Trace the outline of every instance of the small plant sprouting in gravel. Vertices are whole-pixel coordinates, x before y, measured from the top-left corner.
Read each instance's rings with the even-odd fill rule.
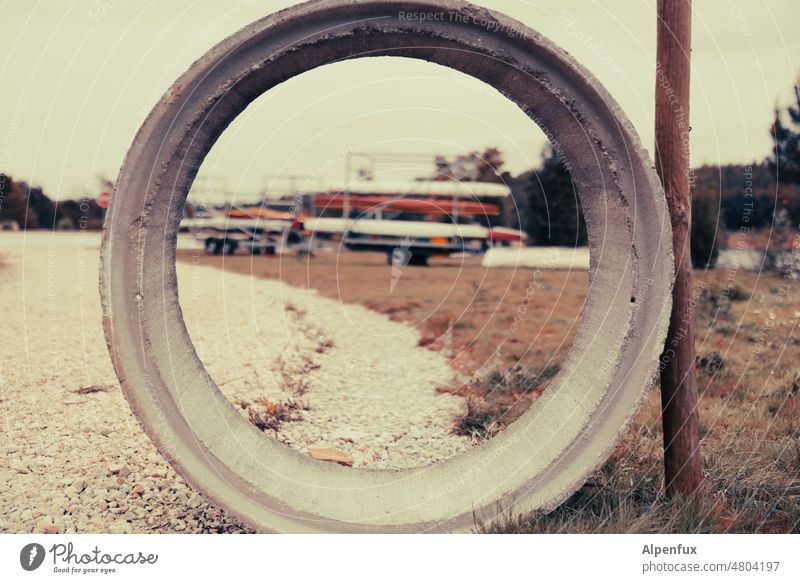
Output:
[[[276,373],[279,377],[279,383],[282,390],[295,396],[300,397],[306,394],[311,387],[312,383],[308,375],[313,371],[319,369],[322,365],[305,355],[301,355],[294,364],[289,364],[284,356],[282,355],[275,359],[275,367]]]
[[[458,435],[480,439],[488,439],[500,431],[502,427],[498,415],[502,416],[502,411],[492,407],[491,405],[482,399],[471,396],[467,400],[467,412],[463,415],[457,418],[455,422],[454,433]]]
[[[320,341],[315,351],[320,354],[323,354],[327,352],[331,349],[336,345],[332,339],[326,339]]]
[[[544,390],[547,383],[559,372],[559,366],[555,365],[546,366],[540,369],[516,365],[506,370],[497,369],[490,372],[484,377],[476,378],[454,391],[443,391],[460,395],[467,399],[467,412],[456,419],[453,431],[458,435],[471,437],[479,440],[491,438],[520,416]]]
[[[89,386],[82,387],[72,392],[80,395],[84,395],[104,392],[108,392],[112,387],[105,385],[91,385]]]
[[[306,310],[301,309],[291,303],[287,303],[284,308],[286,312],[293,313],[299,318],[301,318],[307,314]]]
[[[253,403],[241,402],[240,407],[247,411],[250,422],[262,431],[270,430],[277,433],[284,422],[302,421],[303,417],[302,412],[310,409],[307,404],[293,400],[289,400],[285,402],[271,402],[264,400]]]

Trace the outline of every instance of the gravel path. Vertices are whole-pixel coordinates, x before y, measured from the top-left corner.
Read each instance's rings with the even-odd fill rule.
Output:
[[[233,532],[246,530],[189,489],[156,452],[131,413],[119,389],[103,340],[97,287],[98,239],[94,234],[0,233],[0,344],[4,349],[0,367],[0,532]],[[452,372],[441,355],[418,347],[417,332],[359,306],[347,306],[274,281],[255,279],[186,263],[178,266],[183,311],[198,352],[215,380],[244,415],[266,422],[265,439],[274,437],[305,453],[311,448],[333,448],[350,456],[356,465],[391,469],[424,465],[450,456],[470,446],[467,439],[451,435],[452,419],[464,410],[463,399],[435,393],[435,387],[451,382]]]

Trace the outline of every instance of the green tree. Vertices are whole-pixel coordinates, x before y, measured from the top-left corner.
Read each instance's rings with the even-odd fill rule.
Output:
[[[542,246],[552,245],[557,246],[582,246],[587,244],[586,227],[577,193],[569,173],[553,150],[548,147],[543,151],[541,167],[530,174],[527,186],[528,203],[523,216],[523,228],[529,235],[531,244]]]
[[[707,196],[693,196],[692,201],[691,248],[692,264],[694,268],[713,268],[716,264],[719,253],[718,239],[717,237],[719,221],[719,208],[714,198]]]
[[[80,201],[63,200],[57,203],[50,199],[39,186],[30,186],[26,181],[15,180],[9,175],[0,173],[0,220],[10,220],[15,222],[23,229],[52,228],[65,223],[76,229],[80,225],[85,228],[98,229],[102,227],[103,211],[94,200]]]
[[[769,161],[770,166],[780,182],[787,183],[800,184],[800,81],[794,86],[796,105],[787,106],[785,114],[776,107],[774,121],[771,127],[771,133],[773,140],[773,151]]]
[[[23,182],[14,181],[12,177],[6,174],[0,174],[0,220],[8,220],[15,221],[22,229],[31,228],[38,228],[40,225],[36,209],[29,204],[27,198],[27,190],[28,186]]]
[[[433,179],[438,181],[449,180],[473,182],[507,183],[510,178],[510,174],[502,169],[505,164],[502,153],[497,147],[490,147],[481,152],[473,151],[463,155],[458,155],[451,159],[444,156],[436,156],[435,161],[436,170]]]

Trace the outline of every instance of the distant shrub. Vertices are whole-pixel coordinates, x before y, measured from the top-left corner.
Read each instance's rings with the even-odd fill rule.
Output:
[[[705,197],[693,197],[692,203],[691,248],[692,266],[700,269],[707,268],[713,268],[716,264],[719,254],[717,235],[719,227],[718,212],[714,199]]]
[[[724,359],[717,351],[707,356],[698,356],[696,359],[696,368],[712,376],[724,368]]]
[[[532,244],[540,246],[565,246],[572,247],[587,245],[587,236],[586,227],[576,189],[569,173],[555,151],[550,150],[543,153],[542,166],[531,174],[527,187],[528,203],[527,207],[528,211],[523,227],[529,235]]]

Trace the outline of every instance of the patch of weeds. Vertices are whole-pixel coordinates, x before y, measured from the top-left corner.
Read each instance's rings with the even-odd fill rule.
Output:
[[[92,394],[111,391],[112,387],[105,385],[91,385],[89,386],[82,387],[72,392],[77,394],[82,395]]]
[[[729,337],[735,335],[736,330],[727,326],[719,326],[716,328],[716,332],[722,336]]]
[[[525,394],[535,390],[555,376],[561,368],[557,365],[549,365],[539,369],[534,369],[517,365],[505,371],[494,369],[483,381],[479,381],[483,386],[483,390],[489,393],[497,391],[504,392],[515,392]]]
[[[298,317],[304,317],[307,313],[307,311],[299,308],[291,303],[287,303],[284,307],[285,311],[294,314]]]
[[[326,339],[319,342],[315,350],[318,354],[323,354],[327,352],[331,349],[335,347],[335,342],[331,339]]]
[[[790,385],[778,388],[770,395],[767,410],[771,415],[776,416],[782,412],[792,416],[796,415],[800,406],[800,375]]]
[[[501,431],[525,412],[533,401],[543,392],[547,382],[558,373],[560,367],[553,365],[538,369],[529,368],[518,365],[505,370],[501,369],[492,370],[484,377],[478,377],[454,390],[439,390],[459,395],[467,399],[467,413],[455,419],[454,434],[480,439],[489,438]]]
[[[470,396],[467,400],[467,412],[456,419],[453,432],[457,435],[479,439],[487,439],[498,433],[501,429],[498,413],[502,414],[497,408],[493,407],[484,400],[476,397]]]
[[[281,389],[298,397],[305,395],[311,387],[311,382],[307,375],[311,372],[320,368],[322,366],[306,355],[302,355],[296,365],[290,366],[282,356],[277,357],[275,362],[276,368],[276,372],[280,378],[279,382]]]
[[[707,287],[702,289],[698,296],[698,314],[715,319],[718,321],[730,320],[732,315],[731,312],[731,303],[736,302],[746,301],[751,299],[751,294],[737,285],[733,284],[719,289],[715,287]]]
[[[318,363],[311,358],[305,355],[300,358],[300,364],[296,372],[300,374],[306,374],[314,370],[320,369],[322,365]]]
[[[711,376],[715,375],[720,371],[724,369],[724,360],[720,353],[715,352],[705,356],[698,356],[696,359],[696,368]]]
[[[241,402],[240,407],[247,411],[249,420],[261,431],[272,431],[277,433],[284,422],[292,422],[301,421],[303,418],[302,412],[310,410],[308,404],[293,400],[289,400],[284,402],[271,402],[264,400],[253,403]]]
[[[729,319],[730,313],[730,302],[716,290],[712,288],[703,288],[699,293],[697,302],[698,308],[698,314],[710,318],[714,318],[718,320],[725,320]]]
[[[789,387],[788,392],[793,395],[798,395],[800,392],[800,373],[798,373],[793,381]]]
[[[742,288],[736,285],[727,288],[727,296],[729,300],[733,302],[744,301],[750,300],[751,294]],[[724,293],[726,290],[723,290]]]

